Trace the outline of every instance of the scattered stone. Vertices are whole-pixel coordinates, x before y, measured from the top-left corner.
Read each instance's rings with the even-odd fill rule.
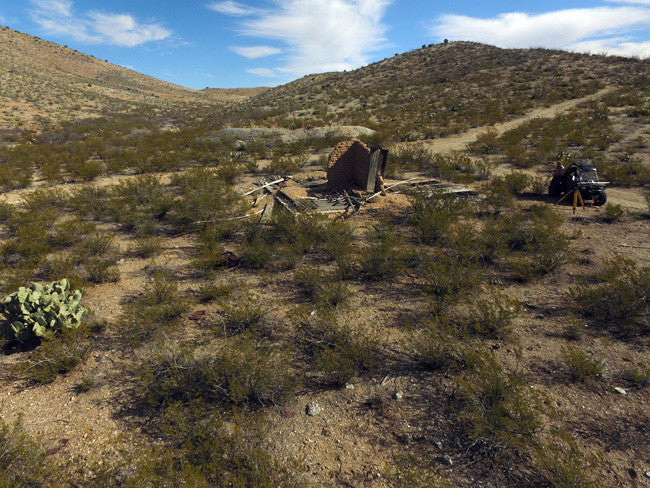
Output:
[[[307,404],[306,409],[306,414],[310,416],[315,416],[319,415],[322,411],[322,408],[317,401],[311,401]]]
[[[620,387],[615,387],[614,390],[618,393],[624,395],[628,394],[626,393],[628,392],[624,389]]]
[[[345,389],[350,390],[354,390],[355,388],[354,384],[348,383],[345,385]]]
[[[537,318],[540,319],[544,319],[545,317],[545,315],[540,313],[540,314],[537,315]]]
[[[445,454],[442,458],[444,464],[448,466],[452,466],[453,465],[453,461],[451,457],[449,455]]]
[[[394,399],[399,400],[403,397],[403,392],[401,391],[398,391],[393,394]]]
[[[650,471],[646,471],[644,474],[645,477],[650,479]]]
[[[501,285],[503,284],[502,281],[498,278],[492,278],[490,281],[492,285]]]
[[[435,441],[435,443],[434,443],[436,447],[440,450],[442,450],[443,446],[443,443],[440,441]]]

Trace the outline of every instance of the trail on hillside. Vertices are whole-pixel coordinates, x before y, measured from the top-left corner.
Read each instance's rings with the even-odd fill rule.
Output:
[[[427,147],[435,153],[443,153],[451,151],[459,151],[465,149],[466,145],[476,140],[478,135],[490,128],[495,130],[498,135],[511,130],[528,121],[539,118],[546,119],[555,117],[560,114],[567,111],[584,102],[599,98],[609,93],[615,89],[614,87],[608,87],[593,94],[580,98],[565,101],[548,107],[535,109],[531,111],[522,117],[489,126],[483,126],[472,129],[464,133],[458,135],[427,141]],[[407,143],[411,145],[416,143]]]
[[[466,145],[476,140],[477,136],[489,128],[493,128],[499,135],[530,120],[538,118],[552,118],[584,102],[599,98],[614,90],[614,87],[608,87],[598,92],[581,98],[565,101],[548,107],[535,109],[522,117],[489,126],[478,127],[461,134],[425,142],[427,147],[436,153],[443,153],[453,151],[459,151],[465,149]],[[21,203],[25,194],[38,189],[54,191],[69,191],[90,184],[100,187],[108,186],[133,179],[140,175],[114,175],[100,177],[91,182],[49,184],[46,180],[35,181],[30,187],[6,192],[0,194],[0,202],[15,204]],[[163,182],[169,181],[170,176],[180,171],[155,173]],[[409,143],[402,143],[397,146],[408,146],[416,144],[422,144],[422,140]]]

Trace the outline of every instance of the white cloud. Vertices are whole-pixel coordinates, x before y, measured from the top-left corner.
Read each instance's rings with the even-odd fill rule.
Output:
[[[229,1],[215,2],[208,5],[208,8],[217,12],[229,15],[242,16],[254,14],[258,10],[253,8],[234,1],[228,0]]]
[[[229,48],[234,52],[242,56],[246,57],[250,59],[254,59],[274,55],[283,51],[280,49],[269,46],[233,46]]]
[[[440,38],[448,38],[452,40],[466,40],[482,42],[508,48],[542,47],[593,51],[587,48],[590,42],[599,43],[600,47],[609,47],[604,52],[621,49],[621,34],[625,35],[626,41],[634,43],[630,36],[630,29],[647,27],[650,23],[650,9],[641,7],[599,7],[584,9],[567,9],[535,15],[517,12],[502,14],[496,17],[484,19],[457,15],[444,15],[438,18],[437,24],[431,28],[431,33]]]
[[[615,55],[627,57],[635,57],[645,59],[650,58],[650,41],[640,42],[631,42],[623,38],[610,38],[612,39],[594,40],[579,42],[569,46],[568,49],[578,52],[585,52],[597,54],[602,54]]]
[[[166,39],[172,35],[171,31],[155,23],[140,23],[129,14],[114,14],[99,12],[91,12],[84,14],[75,14],[73,10],[73,4],[71,0],[31,0],[34,7],[30,13],[33,20],[49,33],[69,36],[79,41],[91,43],[103,43],[121,46],[132,47],[148,42]]]
[[[166,39],[171,35],[171,31],[159,25],[153,24],[139,24],[132,16],[124,14],[106,14],[98,12],[93,12],[88,15],[92,20],[92,27],[96,31],[105,39],[112,44],[123,46],[133,47],[147,42]]]
[[[266,68],[254,68],[245,70],[248,73],[263,77],[269,78],[273,78],[277,77],[277,74],[272,69]]]
[[[241,32],[249,36],[276,41],[286,45],[286,63],[275,70],[294,76],[327,71],[337,71],[356,68],[368,63],[368,54],[385,44],[386,26],[381,22],[391,0],[276,0],[272,10],[256,12],[253,18],[248,18],[241,23]]]

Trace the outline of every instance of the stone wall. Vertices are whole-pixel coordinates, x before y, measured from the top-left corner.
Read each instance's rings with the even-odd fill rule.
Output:
[[[352,141],[345,141],[338,144],[330,155],[328,163],[327,177],[330,188],[337,189],[345,187],[351,184],[365,185],[368,176],[370,152],[367,146],[357,139]]]

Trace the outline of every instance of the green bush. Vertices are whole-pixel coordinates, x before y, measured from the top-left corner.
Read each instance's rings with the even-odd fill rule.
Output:
[[[147,284],[141,294],[135,297],[125,305],[125,309],[117,325],[121,331],[135,346],[150,339],[153,335],[169,330],[178,324],[182,313],[186,311],[187,307],[186,301],[180,296],[175,279],[166,271],[156,271],[153,276],[152,280]]]
[[[49,383],[55,380],[57,376],[70,372],[86,359],[92,347],[88,337],[89,333],[85,326],[74,329],[66,329],[56,336],[43,339],[39,347],[29,353],[29,358],[14,365],[12,369],[28,379],[41,384]]]
[[[463,400],[463,407],[460,416],[466,431],[474,441],[482,442],[492,449],[505,449],[512,448],[525,449],[533,442],[531,437],[542,425],[540,417],[542,410],[540,401],[520,375],[506,372],[497,361],[493,353],[485,351],[480,361],[459,380],[460,394]]]
[[[515,317],[521,313],[522,309],[521,303],[517,299],[507,296],[495,288],[488,290],[487,296],[479,299],[472,303],[470,323],[472,329],[476,334],[493,339],[508,337],[512,331],[512,322]]]
[[[44,448],[37,443],[24,432],[21,419],[12,424],[8,424],[4,419],[0,419],[0,470],[0,488],[32,488],[60,486],[52,466],[48,461]]]
[[[605,262],[601,270],[595,276],[601,283],[593,285],[584,282],[569,289],[574,308],[590,323],[601,329],[607,329],[618,335],[647,335],[650,331],[649,305],[650,287],[650,268],[640,268],[633,261],[618,257],[614,257]]]
[[[461,199],[454,195],[440,191],[433,191],[421,190],[409,193],[410,204],[409,221],[415,227],[419,243],[425,244],[434,244],[444,238],[451,226],[465,215],[468,206],[466,200]]]
[[[34,283],[28,288],[22,287],[16,292],[5,297],[0,304],[0,312],[5,316],[5,321],[2,325],[1,334],[5,339],[26,342],[34,338],[39,338],[68,329],[74,329],[78,327],[85,310],[80,304],[82,295],[79,289],[70,292],[68,280],[64,279],[44,286],[38,283]]]
[[[573,379],[577,381],[583,381],[600,377],[604,368],[603,363],[603,359],[593,353],[587,352],[570,344],[562,347],[562,354],[567,365],[570,374]]]
[[[537,444],[532,451],[534,463],[552,488],[597,488],[603,485],[599,479],[599,467],[603,463],[594,455],[587,455],[583,453],[575,440],[567,433],[558,429],[552,429],[546,441]]]
[[[617,222],[621,220],[625,213],[625,211],[620,204],[607,203],[604,208],[604,214],[600,217],[604,222],[611,223]]]
[[[343,325],[339,324],[336,316],[330,311],[319,310],[300,321],[298,328],[296,341],[307,358],[311,371],[317,375],[320,381],[337,386],[343,386],[354,376],[374,366],[378,359],[378,343],[376,339],[365,333],[363,329],[349,324]]]
[[[220,345],[212,344],[203,348],[192,349],[177,343],[158,345],[143,357],[139,368],[140,374],[140,389],[142,397],[152,409],[164,408],[178,402],[184,405],[189,405],[199,400],[205,403],[230,407],[235,405],[256,408],[260,406],[282,403],[293,391],[296,385],[291,365],[292,359],[286,351],[250,341],[234,339]]]

